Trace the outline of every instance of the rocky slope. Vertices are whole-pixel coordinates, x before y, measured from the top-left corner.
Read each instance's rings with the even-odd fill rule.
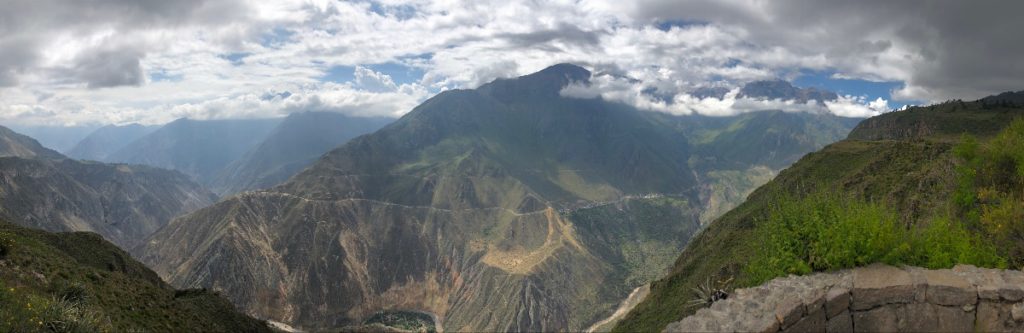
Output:
[[[266,324],[237,312],[229,302],[213,293],[203,290],[176,290],[161,280],[155,273],[133,259],[125,252],[93,233],[52,233],[15,226],[0,221],[0,332],[93,332],[164,331],[271,332]]]
[[[669,274],[652,284],[650,294],[616,327],[616,331],[660,331],[669,323],[693,313],[697,308],[686,306],[696,288],[711,281],[733,281],[729,288],[748,279],[746,268],[758,253],[758,244],[766,236],[759,234],[758,223],[767,219],[781,198],[809,196],[815,193],[839,193],[846,198],[875,203],[892,211],[903,230],[919,230],[946,216],[956,217],[956,225],[966,225],[970,233],[979,232],[984,226],[960,216],[953,200],[962,185],[957,169],[963,163],[954,156],[953,148],[965,133],[987,140],[1006,128],[1016,118],[1024,116],[1024,108],[1010,104],[994,104],[982,100],[973,102],[953,102],[889,113],[862,121],[849,135],[849,139],[832,144],[819,151],[806,156],[750,195],[745,202],[713,222],[692,241],[678,258]],[[1010,257],[1011,262],[1021,259]]]
[[[0,126],[0,157],[16,157],[29,158],[52,159],[59,159],[64,157],[60,153],[44,147],[35,140],[27,136],[18,133],[6,127]]]
[[[525,331],[581,330],[605,317],[635,288],[659,275],[699,226],[704,198],[703,175],[690,160],[699,152],[685,127],[667,126],[667,122],[686,123],[596,99],[576,99],[561,97],[559,91],[570,82],[589,80],[590,72],[574,65],[559,65],[516,79],[498,80],[474,90],[447,91],[423,103],[401,119],[372,134],[359,137],[332,151],[292,179],[270,190],[243,193],[171,222],[139,249],[143,259],[177,286],[205,286],[219,290],[251,314],[308,328],[323,329],[361,325],[379,310],[423,311],[435,315],[446,330]],[[740,187],[740,175],[723,182]],[[741,171],[755,166],[737,163]]]
[[[156,130],[156,126],[145,126],[137,124],[131,124],[122,126],[110,125],[102,127],[93,132],[79,142],[67,152],[67,156],[77,159],[81,159],[97,161],[105,161],[108,156],[136,140]]]
[[[283,182],[314,162],[323,154],[355,137],[375,131],[393,120],[389,118],[352,117],[332,112],[302,112],[289,115],[258,145],[220,171],[210,186],[217,194],[224,196],[247,190],[268,188]]]

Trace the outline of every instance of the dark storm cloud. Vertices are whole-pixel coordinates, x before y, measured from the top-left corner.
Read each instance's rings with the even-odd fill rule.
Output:
[[[29,72],[60,73],[67,76],[53,79],[60,81],[77,78],[91,88],[141,84],[144,76],[139,62],[144,54],[141,44],[125,49],[121,45],[117,51],[109,43],[123,44],[124,35],[147,29],[189,26],[219,25],[243,18],[247,15],[246,7],[242,2],[234,0],[96,0],[74,1],[50,0],[9,0],[4,2],[0,11],[0,50],[4,50],[0,62],[0,87],[17,85],[19,76]],[[42,47],[62,33],[74,37],[87,37],[96,32],[113,28],[114,35],[107,38],[95,49],[85,51],[76,57],[75,64],[56,64],[57,68],[38,68]]]
[[[600,42],[600,32],[590,31],[585,31],[576,26],[565,24],[561,24],[558,28],[534,31],[526,33],[505,33],[496,35],[495,37],[506,41],[514,47],[532,47],[541,46],[552,42],[557,41],[578,46],[591,47],[597,46]]]
[[[1024,89],[1024,63],[1020,59],[1024,52],[1021,34],[1024,29],[1020,14],[1024,12],[1024,2],[1018,1],[765,1],[759,2],[648,0],[635,4],[634,11],[639,18],[657,22],[680,19],[705,21],[740,27],[750,36],[750,41],[764,45],[777,45],[799,53],[825,55],[830,66],[865,75],[871,74],[904,80],[909,87],[900,93],[909,98],[940,99],[959,97],[974,98],[999,91]],[[893,54],[884,54],[895,47],[906,52],[905,59],[892,59]]]
[[[144,73],[139,60],[143,57],[142,51],[129,47],[94,50],[85,53],[78,58],[72,70],[80,82],[85,82],[89,88],[99,88],[132,85],[141,85],[144,81]]]

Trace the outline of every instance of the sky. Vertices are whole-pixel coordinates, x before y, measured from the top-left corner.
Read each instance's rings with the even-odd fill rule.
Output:
[[[1024,90],[1024,46],[1019,33],[1024,30],[1024,1],[782,1],[578,0],[574,1],[442,0],[435,1],[231,0],[0,0],[0,124],[68,126],[139,123],[162,124],[178,118],[215,119],[280,117],[296,111],[333,111],[358,116],[401,116],[426,99],[444,90],[476,87],[491,80],[528,74],[563,61],[581,65],[596,73],[590,85],[569,87],[562,95],[579,98],[603,98],[631,104],[643,110],[681,114],[727,115],[767,108],[825,111],[848,116],[869,116],[908,104],[924,104],[952,99],[975,99],[1000,92]],[[779,100],[749,100],[735,94],[745,82],[782,78],[798,86],[835,90],[841,97],[823,107]],[[721,87],[731,91],[722,98],[698,98],[689,93],[701,87]]]

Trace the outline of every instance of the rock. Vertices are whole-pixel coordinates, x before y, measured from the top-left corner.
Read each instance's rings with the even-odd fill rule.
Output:
[[[1000,287],[1000,296],[1005,300],[1016,302],[1024,299],[1024,274],[1019,271],[1014,271],[1008,270],[1003,272],[1002,276],[1005,283],[1001,289]]]
[[[847,311],[850,305],[850,290],[842,287],[832,287],[826,295],[826,301],[825,305],[827,318],[831,318],[845,311]]]
[[[959,306],[971,304],[975,304],[978,296],[977,291],[972,284],[962,277],[949,270],[921,270],[927,285],[926,297],[927,301],[934,304],[950,306]]]
[[[784,329],[796,323],[804,314],[804,306],[803,302],[793,297],[787,297],[779,302],[775,311],[775,316],[780,325],[780,327]]]
[[[782,331],[786,332],[821,332],[826,330],[826,323],[825,310],[822,308],[819,309],[802,318],[792,326]]]
[[[979,303],[977,310],[976,323],[975,331],[982,332],[1007,332],[1012,330],[1007,327],[1006,323],[1009,319],[1009,305],[984,301]]]
[[[1024,321],[1024,303],[1016,303],[1018,304],[1014,304],[1011,308],[1011,315],[1014,321],[1019,322],[1020,322]]]
[[[897,317],[897,311],[902,310],[901,305],[890,304],[881,306],[870,310],[855,312],[852,317],[854,332],[893,332],[900,331],[903,326],[898,315]],[[854,298],[856,303],[856,294]]]
[[[826,325],[826,332],[831,333],[846,333],[853,332],[853,322],[852,317],[848,309],[839,314],[828,319]]]
[[[911,332],[968,332],[973,330],[974,322],[974,317],[973,313],[963,311],[958,307],[950,307],[926,303],[904,304],[905,311],[897,312],[901,322],[905,325],[900,329]]]
[[[704,330],[704,318],[699,316],[690,316],[679,321],[671,323],[662,331],[665,332],[696,332]]]
[[[908,272],[888,265],[874,264],[854,271],[852,297],[852,310],[865,310],[891,303],[908,303],[914,300],[915,292],[915,286]]]

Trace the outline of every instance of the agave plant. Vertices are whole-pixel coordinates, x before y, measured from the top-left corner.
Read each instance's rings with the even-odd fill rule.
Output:
[[[727,299],[729,295],[725,290],[728,285],[732,280],[732,278],[712,282],[711,278],[707,278],[691,290],[694,292],[694,297],[687,303],[689,307],[706,307],[720,300]]]

